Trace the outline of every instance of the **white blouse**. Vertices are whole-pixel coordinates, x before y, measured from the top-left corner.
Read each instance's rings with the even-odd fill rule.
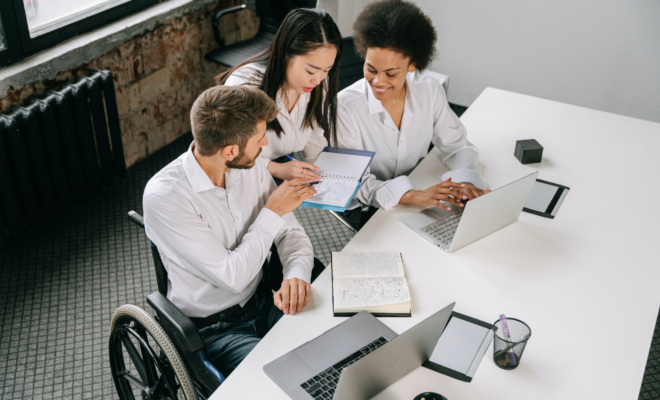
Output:
[[[306,160],[311,163],[317,159],[320,153],[328,144],[324,136],[324,130],[313,121],[311,127],[303,128],[304,117],[310,98],[310,93],[300,94],[296,104],[289,113],[278,91],[276,102],[279,112],[277,118],[283,130],[279,138],[274,130],[267,130],[266,134],[269,144],[263,148],[261,157],[270,160],[298,151],[302,151]],[[224,85],[229,86],[235,86],[244,84],[261,85],[261,75],[265,72],[265,67],[254,63],[243,66],[230,75]]]
[[[434,79],[422,73],[407,73],[405,105],[400,131],[396,126],[389,114],[374,96],[369,84],[364,78],[339,93],[338,98],[338,147],[375,151],[376,155],[362,181],[362,185],[356,197],[361,203],[387,209],[397,205],[404,194],[413,188],[408,175],[427,154],[431,142],[440,150],[443,161],[452,170],[442,175],[441,180],[451,177],[453,182],[468,182],[482,189],[486,189],[486,183],[477,167],[478,161],[478,149],[467,140],[466,129],[449,106],[443,87]],[[356,208],[359,204],[354,200],[349,209]]]

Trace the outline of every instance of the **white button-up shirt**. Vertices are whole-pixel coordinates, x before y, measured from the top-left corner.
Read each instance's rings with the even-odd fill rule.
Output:
[[[486,183],[477,167],[478,149],[467,140],[466,129],[449,106],[444,90],[436,80],[421,73],[407,73],[405,106],[399,130],[380,101],[375,98],[369,84],[364,78],[340,92],[338,96],[338,147],[375,151],[376,155],[362,181],[362,185],[356,197],[361,203],[388,209],[397,205],[404,194],[413,188],[408,175],[427,154],[431,142],[439,149],[444,163],[452,170],[441,176],[443,180],[451,177],[453,182],[469,182],[482,189],[486,189]],[[358,203],[354,200],[349,209],[357,207]]]
[[[191,148],[152,177],[146,186],[143,198],[144,215],[147,235],[157,246],[168,274],[169,283],[167,297],[188,317],[206,317],[237,304],[244,305],[254,293],[262,275],[262,266],[273,243],[277,246],[282,263],[284,279],[297,278],[310,282],[313,260],[313,250],[310,240],[292,213],[280,217],[264,206],[270,194],[277,187],[260,156],[252,169],[232,169],[225,176],[226,189],[215,186],[194,157]]]
[[[279,138],[274,130],[267,130],[266,134],[269,144],[262,149],[261,157],[271,160],[298,151],[302,151],[306,160],[312,163],[316,160],[323,149],[329,144],[324,136],[324,130],[313,121],[310,127],[303,128],[305,114],[310,98],[310,93],[300,94],[296,104],[289,113],[278,91],[276,102],[279,112],[277,118],[283,130]],[[225,82],[224,86],[236,86],[244,84],[261,85],[261,75],[265,72],[265,67],[255,63],[244,66],[235,71]]]

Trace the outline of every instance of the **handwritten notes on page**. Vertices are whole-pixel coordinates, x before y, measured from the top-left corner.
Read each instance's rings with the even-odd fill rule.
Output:
[[[410,296],[405,277],[395,277],[392,278],[337,279],[335,282],[336,290],[339,296],[335,295],[335,305],[337,308],[362,307],[375,306],[400,303],[410,301]]]
[[[358,183],[357,181],[352,181],[330,180],[322,179],[320,183],[315,186],[317,192],[313,198],[305,201],[309,203],[315,203],[335,206],[344,207],[351,199],[357,187]]]
[[[404,273],[402,258],[399,252],[332,252],[333,293],[335,314],[347,315],[365,309],[376,314],[386,315],[409,316],[411,299],[408,285]]]

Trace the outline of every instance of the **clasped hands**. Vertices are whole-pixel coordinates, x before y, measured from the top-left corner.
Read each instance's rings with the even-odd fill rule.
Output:
[[[442,203],[443,201],[454,205],[458,207],[464,207],[464,203],[491,191],[480,189],[468,182],[452,182],[449,178],[439,184],[432,186],[425,190],[411,190],[405,193],[400,200],[400,204],[409,204],[421,207],[436,206],[450,211],[452,208]]]

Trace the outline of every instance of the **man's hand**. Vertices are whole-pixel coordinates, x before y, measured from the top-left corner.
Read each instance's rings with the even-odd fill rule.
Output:
[[[410,190],[403,195],[399,203],[402,204],[411,204],[420,207],[436,206],[448,210],[452,209],[444,204],[440,201],[444,201],[459,207],[463,207],[463,204],[459,201],[468,199],[467,195],[461,193],[462,188],[460,183],[451,182],[451,178],[448,179],[425,190]]]
[[[462,199],[467,200],[471,200],[475,198],[483,195],[490,192],[490,190],[483,190],[478,188],[472,184],[468,182],[463,182],[458,190],[463,195]]]
[[[314,197],[316,190],[313,186],[307,185],[305,180],[300,178],[289,181],[285,181],[276,189],[271,194],[264,207],[270,209],[281,217],[297,208],[304,201]]]
[[[293,180],[299,178],[305,179],[306,183],[318,181],[319,177],[318,172],[321,170],[316,166],[310,163],[295,160],[284,163],[280,163],[270,162],[268,165],[268,169],[272,176],[276,177],[283,180]]]
[[[302,310],[308,303],[311,296],[311,284],[297,278],[291,278],[283,281],[280,289],[274,295],[274,302],[275,306],[282,310],[284,314],[289,314],[294,315]]]

